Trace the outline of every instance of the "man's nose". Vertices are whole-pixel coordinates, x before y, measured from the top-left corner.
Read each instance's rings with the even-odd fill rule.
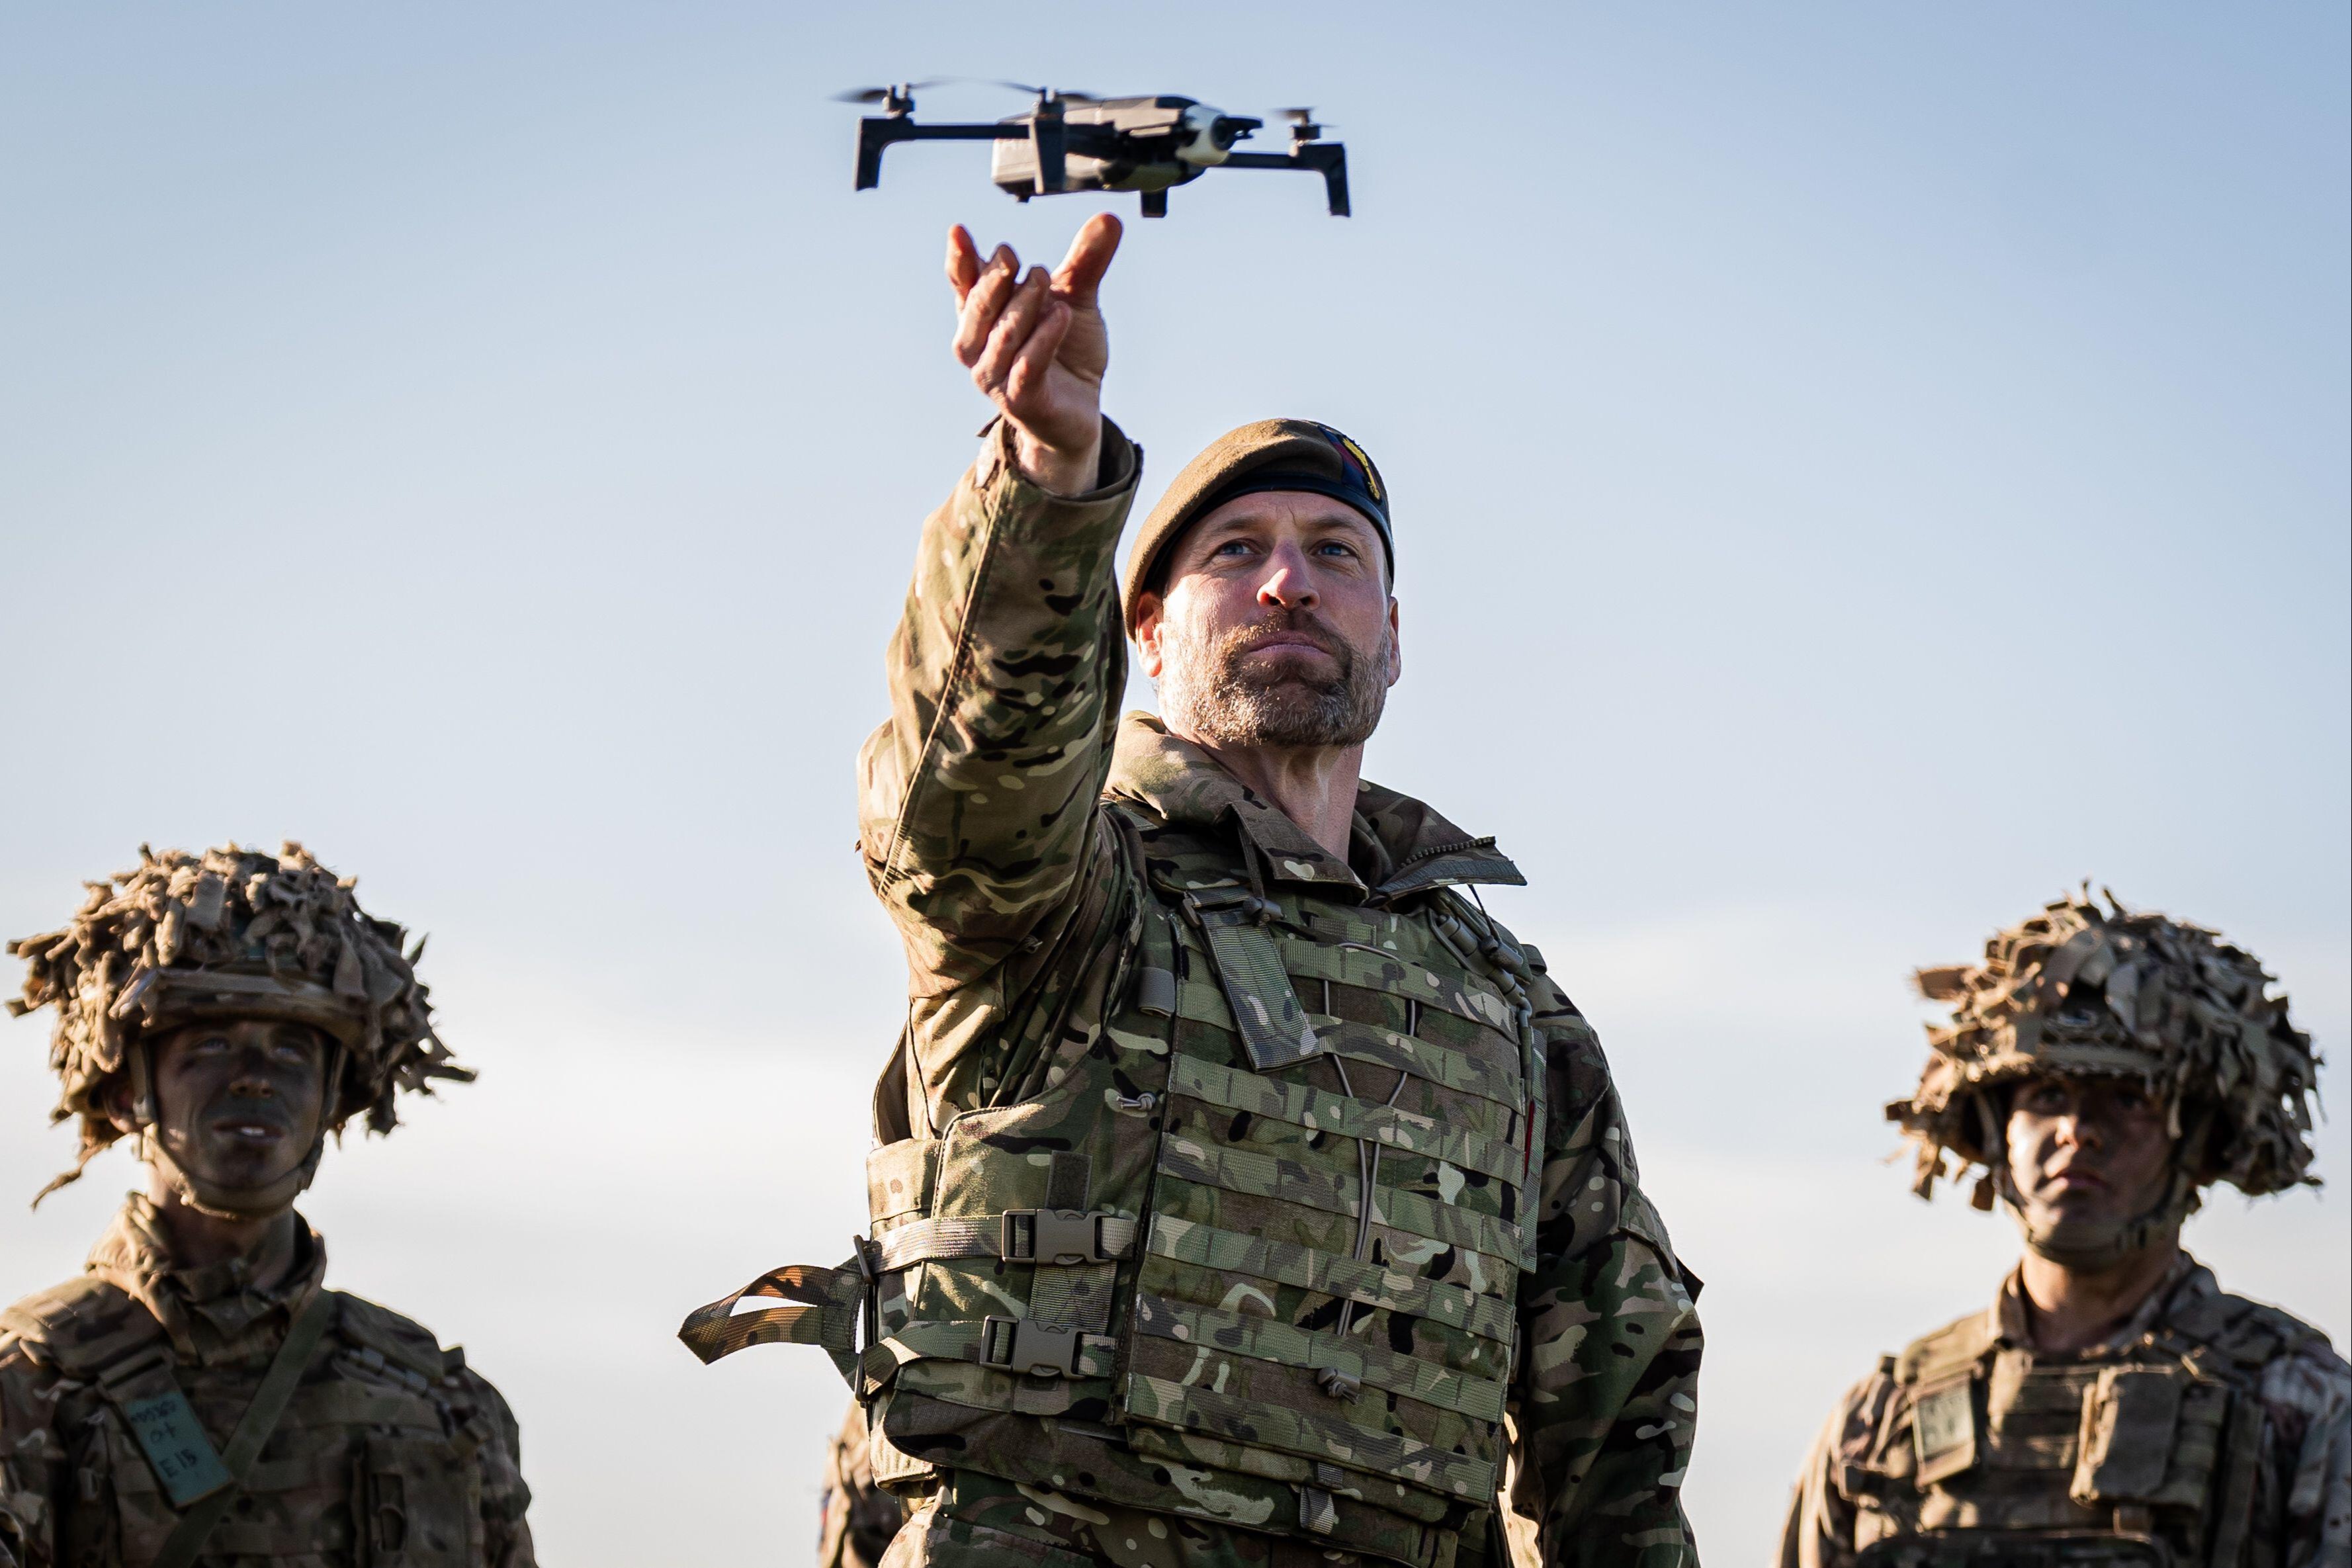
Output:
[[[1305,556],[1295,545],[1286,544],[1274,551],[1267,563],[1268,571],[1257,592],[1258,603],[1269,608],[1313,608],[1320,600],[1313,584]]]
[[[2105,1131],[2096,1120],[2076,1111],[2065,1115],[2059,1120],[2059,1131],[2062,1142],[2080,1147],[2104,1147]]]
[[[274,1088],[264,1059],[259,1053],[248,1053],[239,1058],[232,1079],[231,1089],[239,1094],[260,1098],[274,1097]]]

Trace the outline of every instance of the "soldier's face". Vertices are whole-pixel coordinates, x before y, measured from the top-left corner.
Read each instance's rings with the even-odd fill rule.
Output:
[[[1160,682],[1162,718],[1179,734],[1223,745],[1323,746],[1360,744],[1372,733],[1401,668],[1396,603],[1389,592],[1383,547],[1370,521],[1344,502],[1305,492],[1279,491],[1240,497],[1208,513],[1192,526],[1171,552],[1164,591],[1145,594],[1139,604],[1138,643],[1144,673]]]
[[[2010,1175],[2029,1218],[2053,1222],[2063,1219],[2126,1223],[2153,1209],[2166,1195],[2173,1142],[2162,1107],[2142,1087],[2130,1081],[2053,1077],[2026,1080],[2013,1093],[2007,1125]]]
[[[307,1158],[320,1131],[328,1043],[319,1031],[299,1023],[243,1018],[182,1026],[163,1037],[152,1053],[158,1136],[173,1161],[193,1176],[222,1189],[257,1189],[284,1178]]]

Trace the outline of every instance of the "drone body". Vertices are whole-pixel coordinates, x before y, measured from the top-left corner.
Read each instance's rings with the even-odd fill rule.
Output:
[[[1323,175],[1330,214],[1349,215],[1344,146],[1319,142],[1321,130],[1306,109],[1282,111],[1292,121],[1288,154],[1234,152],[1234,144],[1263,126],[1262,120],[1230,115],[1192,99],[1172,95],[1103,98],[1035,88],[1036,100],[1028,112],[992,122],[926,125],[913,121],[913,91],[920,83],[841,95],[845,100],[880,103],[885,113],[861,121],[855,189],[878,187],[882,153],[895,142],[929,140],[988,141],[993,144],[992,178],[999,187],[1024,203],[1034,195],[1085,191],[1132,191],[1140,194],[1143,216],[1165,216],[1168,190],[1216,167],[1305,170]]]

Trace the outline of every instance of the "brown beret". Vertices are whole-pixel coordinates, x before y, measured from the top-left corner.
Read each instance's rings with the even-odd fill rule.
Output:
[[[1138,600],[1182,532],[1199,517],[1237,496],[1271,490],[1299,490],[1330,496],[1361,511],[1380,533],[1393,576],[1393,549],[1387,488],[1363,448],[1339,431],[1311,420],[1273,418],[1239,426],[1218,438],[1181,470],[1145,521],[1131,548],[1121,584],[1126,631],[1134,633]]]

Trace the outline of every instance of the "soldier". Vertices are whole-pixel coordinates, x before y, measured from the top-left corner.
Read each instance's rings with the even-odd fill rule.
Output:
[[[2160,916],[2092,904],[2085,892],[1990,939],[1982,964],[1921,971],[1921,992],[1953,1007],[1914,1096],[1887,1109],[1918,1147],[1916,1193],[1981,1166],[1974,1206],[2008,1205],[2025,1247],[1991,1305],[1917,1341],[1847,1394],[1808,1458],[1783,1536],[1783,1567],[1994,1568],[1994,1564],[2339,1568],[2352,1563],[2352,1372],[2318,1331],[2279,1310],[2226,1293],[2180,1247],[2180,1226],[2215,1180],[2257,1195],[2315,1182],[2307,1139],[2317,1059],[2256,960],[2210,931]]]
[[[1548,1563],[1664,1565],[1696,1561],[1678,1492],[1691,1447],[1700,1339],[1688,1278],[1638,1182],[1622,1112],[1597,1040],[1536,952],[1483,913],[1475,888],[1523,879],[1492,844],[1358,773],[1399,664],[1389,491],[1358,444],[1314,422],[1268,419],[1228,433],[1177,476],[1116,576],[1112,553],[1139,481],[1140,452],[1098,412],[1108,342],[1097,292],[1120,230],[1097,216],[1055,275],[951,233],[947,270],[961,310],[955,352],[1000,411],[978,461],[926,527],[889,668],[895,710],[863,752],[862,843],[872,883],[899,925],[913,980],[907,1029],[879,1088],[868,1184],[874,1234],[841,1268],[785,1268],[690,1316],[683,1336],[706,1360],[766,1340],[821,1343],[868,1405],[874,1476],[918,1504],[887,1564],[1482,1564],[1499,1561],[1496,1501],[1507,1462]],[[1117,714],[1130,635],[1160,693],[1161,717]]]
[[[196,855],[142,851],[141,865],[99,884],[65,929],[8,943],[29,965],[17,1015],[56,1005],[52,1060],[65,1085],[55,1119],[80,1118],[80,1158],[54,1191],[117,1139],[131,1138],[151,1171],[147,1193],[131,1194],[80,1276],[0,1313],[0,1564],[7,1568],[184,1568],[194,1563],[280,1561],[325,1568],[528,1568],[533,1562],[514,1419],[497,1391],[423,1327],[371,1302],[323,1288],[324,1244],[291,1206],[314,1176],[328,1136],[362,1113],[372,1131],[394,1127],[395,1091],[472,1078],[437,1041],[400,926],[367,916],[342,880],[290,843],[276,858],[232,846]]]

